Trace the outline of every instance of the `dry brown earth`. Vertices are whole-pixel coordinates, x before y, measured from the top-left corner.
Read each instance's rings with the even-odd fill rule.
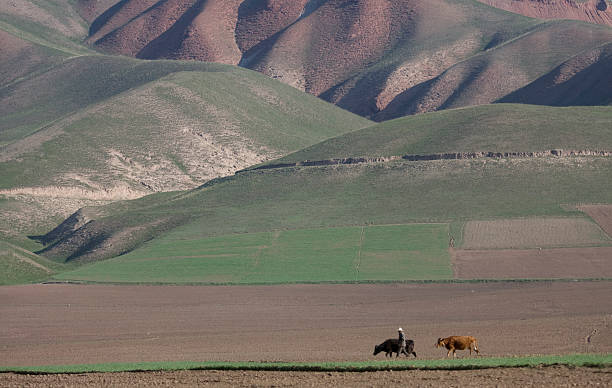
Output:
[[[583,278],[612,278],[612,247],[590,247],[585,248],[532,249],[517,250],[453,250],[451,254],[454,276],[459,279],[485,279],[566,278],[578,279]]]
[[[297,386],[320,387],[340,386],[345,387],[404,387],[408,386],[429,387],[449,386],[454,387],[482,387],[486,386],[507,387],[532,387],[609,386],[612,382],[612,369],[574,368],[556,366],[543,368],[494,369],[458,371],[391,371],[358,373],[290,372],[207,371],[191,371],[128,373],[63,375],[32,375],[0,374],[0,385],[5,387],[68,386],[91,387],[107,386],[120,387],[149,386],[174,387],[209,386],[222,387],[292,387]]]
[[[488,356],[539,354],[561,354],[577,352],[612,352],[612,282],[561,282],[509,283],[440,284],[239,286],[235,287],[30,285],[0,287],[0,366],[121,362],[226,360],[231,361],[352,361],[376,359],[372,354],[372,346],[396,335],[397,326],[403,327],[416,344],[415,350],[420,358],[442,358],[445,352],[432,346],[437,337],[451,335],[472,335],[478,337],[482,354]],[[584,340],[595,328],[598,332],[589,344]]]

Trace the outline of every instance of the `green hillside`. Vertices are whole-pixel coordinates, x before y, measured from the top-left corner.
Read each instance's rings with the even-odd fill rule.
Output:
[[[70,266],[60,265],[59,264],[5,241],[0,240],[0,285],[17,284],[27,283],[41,281],[49,279],[53,274],[70,268]]]
[[[548,216],[560,217],[577,216],[571,205],[586,203],[612,203],[610,176],[612,172],[612,158],[606,156],[556,157],[551,155],[527,158],[487,158],[454,160],[412,161],[397,159],[385,162],[308,167],[304,166],[243,171],[232,176],[212,180],[191,191],[157,194],[132,201],[117,202],[80,213],[78,224],[68,222],[43,238],[46,247],[40,254],[64,265],[81,265],[122,255],[115,259],[81,267],[77,272],[55,275],[61,278],[97,281],[195,283],[237,283],[414,279],[432,279],[448,277],[447,232],[460,237],[457,229],[463,221]],[[378,156],[484,149],[490,151],[547,149],[551,148],[608,149],[612,119],[610,108],[555,108],[499,104],[492,106],[467,108],[403,118],[346,134],[290,156],[295,160],[361,155]],[[366,257],[377,257],[383,261],[373,261],[367,276],[355,278],[356,246],[362,246],[363,272],[368,268]],[[419,224],[441,223],[438,234],[428,240],[418,236]],[[379,245],[388,247],[388,254],[381,254],[367,248],[375,230],[379,230]],[[395,274],[381,265],[386,259],[392,268],[406,268]],[[404,225],[405,234],[394,233],[396,227],[374,225]],[[587,119],[590,124],[588,130],[577,130]],[[427,242],[425,250],[418,247],[419,238]]]
[[[230,177],[214,180],[198,189],[164,197],[143,198],[135,203],[126,202],[104,208],[104,215],[74,234],[68,234],[47,249],[44,254],[61,261],[85,261],[111,257],[139,247],[143,240],[149,240],[148,249],[155,249],[156,236],[164,235],[180,244],[187,241],[239,233],[258,233],[278,230],[363,225],[399,224],[542,216],[568,216],[567,205],[582,203],[608,203],[612,201],[609,177],[612,159],[604,156],[574,157],[548,157],[529,158],[448,160],[412,162],[403,160],[375,163],[313,167],[295,167],[245,171]],[[377,126],[357,133],[370,137],[372,149],[384,149],[383,144],[396,143],[393,136],[379,135],[377,144],[372,133],[381,133],[381,127]],[[355,134],[351,133],[333,141],[350,149]],[[594,134],[591,141],[584,137],[581,144],[588,149],[602,147]],[[547,135],[552,144],[565,144],[552,127]],[[477,136],[472,131],[456,132],[468,138]],[[481,111],[482,107],[455,111],[469,114],[470,110]],[[601,126],[600,139],[607,133]],[[451,112],[440,112],[432,115],[447,115]]]
[[[385,157],[412,154],[425,154],[459,152],[529,152],[555,149],[576,150],[612,150],[612,107],[570,107],[564,108],[511,104],[493,104],[473,107],[446,110],[438,112],[404,117],[378,124],[374,127],[359,130],[328,140],[274,161],[277,163],[352,157]]]
[[[29,234],[43,234],[80,207],[106,204],[111,201],[137,197],[157,191],[183,190],[196,187],[206,181],[293,151],[354,129],[370,125],[369,121],[255,72],[227,65],[172,61],[144,61],[128,58],[100,56],[82,56],[63,60],[51,69],[16,81],[0,89],[0,199],[0,236],[29,249],[32,244],[24,237]]]
[[[186,189],[218,176],[230,174],[237,169],[296,150],[333,136],[368,125],[369,121],[254,72],[228,65],[172,61],[145,61],[118,57],[86,56],[72,59],[48,72],[3,89],[0,93],[2,112],[0,138],[4,144],[0,152],[0,188],[20,187],[26,182],[29,187],[55,185],[91,188],[101,185],[125,185],[135,190],[147,185],[154,190]]]
[[[235,252],[233,248],[256,238],[248,233],[270,232],[261,239],[268,238],[273,231],[303,228],[324,228],[320,233],[321,250],[327,246],[324,237],[331,233],[327,228],[345,225],[367,225],[445,222],[479,219],[574,215],[561,205],[581,203],[611,203],[612,186],[608,178],[612,172],[612,159],[601,157],[556,160],[552,158],[418,162],[397,162],[326,167],[307,167],[247,172],[174,197],[157,205],[131,210],[129,204],[120,211],[107,210],[109,215],[94,221],[52,245],[41,254],[59,261],[84,263],[114,256],[136,249],[130,254],[89,269],[83,267],[82,278],[112,281],[126,280],[125,269],[135,270],[127,278],[160,281],[164,279],[196,281],[192,275],[203,281],[225,281],[245,279],[255,281],[244,273],[256,248]],[[341,258],[348,255],[331,248],[326,254],[317,253],[329,266],[342,265]],[[285,258],[301,258],[300,250],[288,244]],[[272,272],[255,280],[266,281],[272,278],[277,281],[288,278]],[[180,262],[198,270],[187,274],[173,265]],[[207,239],[215,236],[229,243],[220,248]],[[167,256],[169,251],[196,258],[181,257],[175,262]],[[161,278],[155,276],[172,267],[177,271]],[[399,240],[390,235],[384,243],[391,246]],[[312,279],[302,272],[296,279]],[[230,262],[235,272],[227,273]],[[335,280],[347,279],[338,275]],[[200,259],[211,254],[211,259]]]

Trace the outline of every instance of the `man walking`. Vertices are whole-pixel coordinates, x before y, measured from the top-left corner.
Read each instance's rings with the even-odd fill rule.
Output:
[[[406,350],[406,341],[404,333],[402,328],[401,327],[398,329],[399,339],[399,347],[398,352],[396,357],[400,357],[398,356],[403,353],[404,354],[407,356],[408,356],[408,354]]]

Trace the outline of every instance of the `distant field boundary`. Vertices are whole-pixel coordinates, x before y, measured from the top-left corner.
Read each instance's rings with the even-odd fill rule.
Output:
[[[575,367],[591,367],[600,368],[612,366],[612,354],[571,354],[569,355],[543,355],[508,357],[482,357],[451,359],[438,359],[420,360],[408,359],[389,361],[329,362],[305,363],[283,362],[220,362],[210,361],[200,362],[184,361],[129,363],[116,363],[69,365],[58,365],[15,367],[0,367],[0,373],[39,374],[65,374],[88,373],[165,371],[178,370],[242,370],[257,371],[352,372],[362,372],[396,370],[464,370],[477,369],[533,367],[560,365]]]
[[[399,156],[375,157],[358,157],[340,158],[321,160],[307,160],[298,162],[294,162],[267,164],[248,168],[237,171],[236,174],[247,171],[307,166],[320,166],[387,162],[396,160],[417,161],[450,160],[473,159],[490,158],[494,159],[511,158],[523,158],[558,157],[574,157],[597,156],[609,157],[612,156],[612,151],[596,150],[572,150],[552,149],[554,150],[523,152],[459,152],[427,154],[410,154]]]
[[[282,282],[175,282],[108,282],[96,281],[51,279],[40,283],[43,284],[61,284],[84,285],[115,285],[119,286],[123,285],[130,286],[140,285],[147,286],[267,286],[290,285],[304,285],[361,284],[450,284],[473,283],[527,283],[550,282],[611,282],[612,278],[521,278],[511,279],[460,279],[406,280],[370,280],[348,281],[320,281],[316,282],[308,281]]]

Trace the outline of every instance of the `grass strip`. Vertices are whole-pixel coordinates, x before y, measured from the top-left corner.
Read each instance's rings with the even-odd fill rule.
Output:
[[[571,354],[569,355],[540,355],[509,357],[481,357],[454,359],[405,360],[391,360],[351,362],[324,362],[306,363],[284,362],[230,362],[218,361],[194,362],[190,361],[92,364],[68,365],[29,366],[21,367],[0,367],[0,373],[45,374],[54,374],[108,372],[132,372],[155,371],[188,370],[242,370],[265,371],[300,371],[355,372],[397,370],[459,370],[499,368],[535,367],[542,366],[563,365],[573,367],[612,367],[612,354]]]
[[[49,280],[42,283],[45,284],[67,284],[90,285],[114,285],[119,286],[123,285],[130,286],[138,285],[145,286],[267,286],[308,284],[313,285],[344,284],[421,284],[470,284],[493,283],[548,283],[558,282],[562,283],[571,282],[611,282],[612,278],[535,278],[481,279],[448,279],[416,280],[368,280],[346,281],[296,281],[274,282],[128,282],[79,280],[61,279],[54,277]]]

